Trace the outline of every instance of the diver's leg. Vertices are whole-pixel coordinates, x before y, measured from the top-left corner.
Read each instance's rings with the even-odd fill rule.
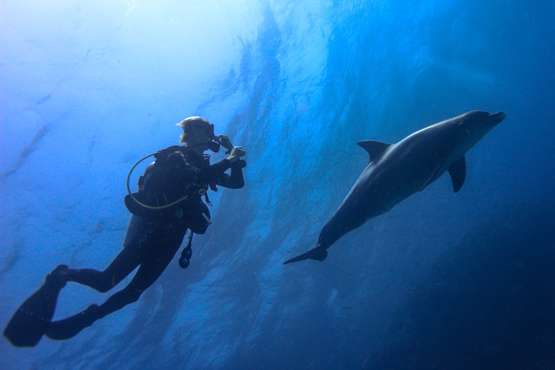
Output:
[[[93,269],[67,269],[66,276],[66,280],[79,283],[90,287],[100,292],[106,292],[116,285],[121,281],[136,268],[139,266],[141,259],[141,254],[136,248],[125,247],[104,271],[100,271]]]
[[[63,320],[55,321],[51,322],[46,332],[47,336],[53,339],[67,339],[73,337],[86,327],[90,326],[93,322],[125,306],[138,300],[141,295],[149,286],[153,284],[169,264],[179,248],[184,235],[182,235],[170,243],[159,243],[149,250],[137,273],[127,287],[109,297],[106,302],[99,306],[93,304],[80,313]]]
[[[127,287],[111,296],[108,300],[99,307],[101,318],[124,307],[125,306],[138,300],[142,293],[156,281],[171,261],[179,248],[180,244],[170,246],[162,246],[163,250],[155,256],[141,264],[137,273]]]
[[[101,292],[106,292],[115,286],[134,270],[141,262],[147,246],[146,246],[152,233],[152,224],[140,217],[134,216],[130,220],[124,244],[124,248],[105,270],[101,271],[93,269],[70,269],[65,266],[59,266],[62,277],[69,281],[76,282],[90,287]]]

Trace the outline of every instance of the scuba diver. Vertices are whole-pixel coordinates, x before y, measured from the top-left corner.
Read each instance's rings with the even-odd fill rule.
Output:
[[[122,250],[104,271],[89,269],[74,269],[64,265],[57,266],[46,278],[43,286],[24,303],[13,316],[4,333],[13,344],[20,346],[35,346],[44,334],[50,338],[61,340],[71,338],[96,321],[138,300],[142,293],[155,282],[177,253],[188,229],[189,240],[179,259],[180,266],[186,268],[189,264],[192,254],[191,242],[193,233],[203,234],[210,223],[210,214],[205,202],[209,202],[207,195],[208,189],[216,191],[218,186],[235,189],[244,187],[243,169],[247,164],[242,158],[247,153],[239,147],[234,147],[226,136],[215,136],[213,125],[201,117],[195,116],[184,119],[177,125],[183,129],[179,145],[175,145],[143,158],[133,166],[128,177],[128,194],[125,198],[125,204],[132,214]],[[138,267],[138,271],[126,287],[112,295],[101,305],[92,304],[82,312],[62,320],[52,321],[58,295],[67,282],[73,282],[88,286],[100,292],[107,292]],[[130,174],[140,162],[152,156],[156,158],[140,178],[138,192],[132,193],[129,187]],[[221,146],[227,149],[227,157],[211,165],[206,150],[217,152]]]

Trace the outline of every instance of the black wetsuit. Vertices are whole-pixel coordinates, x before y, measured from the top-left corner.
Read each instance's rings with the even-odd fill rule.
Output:
[[[101,306],[93,305],[80,313],[63,320],[51,322],[46,332],[47,336],[54,339],[66,339],[72,337],[95,321],[137,300],[146,289],[154,283],[172,260],[179,248],[188,229],[192,230],[196,233],[203,233],[208,225],[208,210],[202,199],[202,192],[195,192],[182,208],[177,207],[163,217],[155,217],[132,215],[127,231],[123,249],[108,267],[103,271],[91,269],[66,269],[64,279],[86,285],[100,292],[106,292],[116,285],[135,269],[139,268],[131,282],[124,288],[110,297]],[[242,169],[246,164],[241,159],[233,163],[226,159],[210,166],[208,158],[189,150],[184,152],[190,165],[182,170],[195,172],[195,179],[200,188],[216,190],[217,185],[229,188],[241,188],[244,184]],[[157,166],[151,167],[146,171],[140,187],[149,188],[149,173]],[[224,173],[227,169],[231,169],[231,174]]]

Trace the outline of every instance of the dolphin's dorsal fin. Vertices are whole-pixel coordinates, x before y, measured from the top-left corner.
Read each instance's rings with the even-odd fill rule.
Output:
[[[448,170],[450,176],[452,180],[453,188],[454,192],[458,192],[460,190],[464,183],[466,175],[466,165],[465,158],[464,156],[458,160],[451,165]]]
[[[382,142],[376,141],[361,141],[357,144],[369,153],[369,161],[375,161],[380,158],[390,145]]]

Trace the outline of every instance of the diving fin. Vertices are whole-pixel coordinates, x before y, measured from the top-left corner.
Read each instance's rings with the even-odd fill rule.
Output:
[[[299,255],[288,260],[283,263],[283,264],[287,264],[297,262],[304,260],[311,259],[321,261],[325,260],[328,254],[327,249],[319,247],[316,247],[303,254]]]
[[[67,269],[67,266],[61,265],[48,275],[43,284],[39,289],[20,306],[13,316],[4,330],[4,334],[13,345],[20,347],[32,347],[38,344],[40,340],[45,333],[53,317],[59,293],[67,281],[59,275],[62,269]]]
[[[453,190],[454,192],[458,192],[462,187],[464,183],[466,176],[466,163],[464,156],[458,160],[451,165],[448,170],[450,176],[452,180]]]

